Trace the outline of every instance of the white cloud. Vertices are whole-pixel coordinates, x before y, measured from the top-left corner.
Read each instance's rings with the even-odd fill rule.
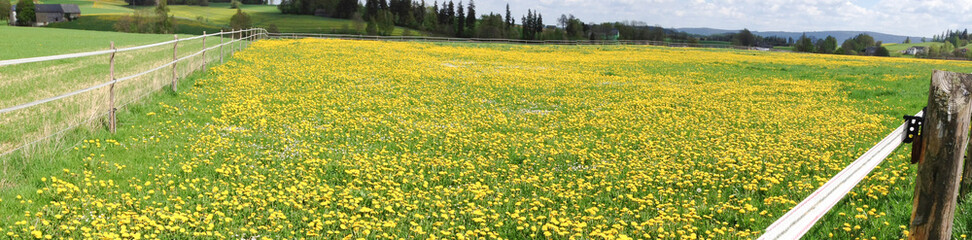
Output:
[[[747,28],[760,31],[798,31],[851,30],[872,31],[911,36],[930,36],[948,29],[964,28],[972,24],[972,0],[775,0],[523,0],[509,2],[514,16],[518,22],[528,9],[540,10],[549,24],[562,14],[572,14],[587,22],[623,21],[630,20],[668,27],[706,27],[730,29]],[[489,0],[477,0],[477,12],[484,14],[491,12],[504,13],[507,1]]]

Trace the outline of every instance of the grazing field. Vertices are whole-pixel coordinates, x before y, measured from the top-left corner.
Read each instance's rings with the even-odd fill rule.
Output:
[[[276,25],[280,32],[295,33],[345,33],[356,28],[354,22],[346,19],[328,18],[306,15],[295,15],[281,14],[277,7],[272,5],[256,5],[242,4],[241,9],[250,15],[253,27],[267,28],[272,24]],[[124,15],[131,14],[137,9],[153,10],[151,6],[130,7],[126,2],[119,0],[43,0],[43,4],[77,4],[81,8],[82,16],[78,21],[55,23],[50,27],[72,29],[106,31],[114,31],[114,24]],[[169,5],[170,15],[176,16],[177,33],[193,34],[198,35],[204,31],[213,32],[229,28],[230,19],[237,10],[229,8],[230,3],[212,3],[208,6],[180,5]],[[406,33],[406,28],[396,27],[392,35],[402,35]],[[417,30],[410,30],[409,35],[421,35]]]
[[[970,72],[971,63],[807,54],[636,46],[528,46],[497,44],[418,43],[305,39],[260,41],[225,64],[192,80],[190,91],[156,97],[152,103],[134,107],[122,116],[119,134],[97,133],[53,158],[17,157],[4,162],[4,171],[25,172],[1,185],[0,231],[10,237],[179,238],[442,238],[743,239],[758,237],[762,230],[902,122],[901,115],[916,113],[925,103],[931,69]],[[908,164],[907,147],[893,154],[810,232],[807,239],[896,239],[906,237],[915,170]],[[970,233],[970,203],[959,206],[956,239]]]
[[[109,80],[109,54],[77,58],[4,66],[0,66],[0,93],[0,108],[6,108],[56,96],[98,85]],[[100,125],[104,122],[97,118],[108,111],[108,86],[34,107],[0,114],[0,155],[27,143],[53,134],[74,125]],[[10,37],[0,42],[0,48],[8,50],[0,52],[0,59],[13,59],[95,51],[109,49],[113,40],[117,49],[173,40],[174,35],[117,33],[47,28],[29,28],[0,26],[0,34]],[[158,67],[173,60],[173,44],[169,44],[134,51],[120,52],[115,57],[115,78],[122,78]],[[137,100],[141,96],[170,84],[173,73],[169,67],[141,77],[117,84],[116,101],[119,105]],[[203,67],[203,56],[198,55],[177,64],[177,75],[183,76]],[[180,41],[176,55],[181,58],[197,52],[203,49],[202,38],[189,41]],[[209,63],[219,62],[219,49],[214,49],[204,56]],[[221,41],[218,36],[206,37],[208,47],[216,45]],[[223,54],[229,57],[232,52],[231,48],[241,46],[236,43],[233,47],[225,46]],[[193,36],[180,34],[180,40]],[[230,42],[230,38],[223,38],[223,42]]]
[[[113,33],[65,29],[14,27],[0,24],[0,36],[5,36],[0,42],[0,60],[34,57],[102,50],[109,49],[110,42],[114,41],[117,47],[126,47],[168,41],[173,39],[173,35],[167,34],[147,34]],[[190,35],[179,35],[184,38]]]

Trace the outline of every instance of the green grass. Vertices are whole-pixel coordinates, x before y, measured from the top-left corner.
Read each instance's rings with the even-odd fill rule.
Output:
[[[59,95],[93,86],[109,80],[109,54],[79,58],[14,65],[0,67],[0,91],[8,94],[0,94],[0,109]],[[173,35],[164,34],[140,34],[49,28],[33,28],[0,26],[0,35],[9,37],[0,43],[0,48],[10,50],[0,52],[0,59],[14,59],[109,49],[109,43],[113,40],[118,48],[168,41],[173,39]],[[49,135],[107,112],[108,92],[106,87],[26,109],[4,114],[0,118],[0,152],[4,152],[22,144]],[[171,61],[173,57],[173,44],[139,50],[117,53],[115,60],[115,77],[120,78],[146,71]],[[146,93],[156,90],[169,83],[172,73],[170,67],[150,73],[145,76],[120,83],[116,87],[116,104],[134,101]],[[180,58],[200,51],[203,47],[202,38],[191,41],[180,41],[177,54]],[[177,74],[182,76],[203,65],[202,55],[177,63]],[[209,63],[218,62],[219,49],[207,53],[206,58]],[[214,46],[221,40],[216,37],[208,37],[206,46]],[[225,46],[223,54],[229,54],[231,47]],[[84,124],[97,125],[101,123],[96,121]],[[181,40],[192,35],[180,35]]]
[[[281,14],[276,6],[264,5],[244,5],[240,8],[245,12],[251,15],[254,27],[268,28],[271,24],[276,25],[280,32],[309,33],[343,33],[354,29],[354,22],[346,19],[326,18],[307,15],[295,15]],[[78,21],[53,24],[49,27],[87,30],[108,31],[114,31],[113,27],[122,14],[131,14],[136,9],[149,9],[153,7],[146,6],[130,7],[124,1],[116,0],[99,1],[91,0],[44,0],[44,4],[78,4],[82,12],[82,18]],[[204,31],[211,32],[229,28],[229,21],[232,15],[236,13],[236,9],[229,9],[229,3],[211,3],[211,6],[170,5],[170,14],[177,18],[177,32],[183,34],[200,34]],[[404,35],[406,28],[397,27],[392,35]],[[417,31],[412,30],[412,35],[418,35]]]
[[[578,208],[598,204],[606,218],[588,220],[594,223],[617,221],[613,216],[626,213],[604,209],[650,207],[622,219],[644,222],[666,207],[683,214],[697,211],[706,218],[680,222],[660,221],[670,232],[688,224],[706,229],[723,226],[759,232],[793,204],[763,204],[763,196],[782,195],[795,202],[849,163],[900,122],[901,114],[912,114],[926,103],[929,70],[972,71],[972,64],[956,62],[723,50],[614,46],[521,46],[498,44],[417,44],[401,47],[400,43],[352,44],[335,42],[279,41],[286,48],[258,47],[224,67],[183,82],[194,89],[177,93],[160,93],[120,114],[121,131],[113,135],[100,130],[72,132],[63,145],[6,158],[4,173],[0,226],[10,225],[26,211],[54,215],[39,208],[60,197],[34,192],[51,186],[50,176],[75,183],[97,202],[116,203],[131,195],[143,208],[123,204],[121,211],[142,212],[148,207],[197,211],[201,219],[216,211],[236,218],[231,222],[216,218],[217,230],[261,227],[273,221],[254,208],[221,212],[233,206],[224,202],[266,196],[286,198],[292,185],[301,193],[320,187],[335,189],[315,196],[315,201],[279,201],[262,209],[281,211],[294,226],[277,225],[285,229],[309,229],[300,218],[336,215],[368,222],[371,218],[339,203],[382,204],[402,213],[380,220],[412,221],[430,231],[441,218],[428,215],[427,208],[465,212],[469,203],[502,213],[534,207],[512,204],[525,199],[540,202],[535,211],[559,210],[561,218],[584,214]],[[905,164],[908,147],[902,147],[809,232],[807,239],[901,238],[900,225],[907,224],[914,179],[914,165]],[[780,162],[776,173],[801,181],[785,181],[766,191],[747,191],[733,185],[719,190],[693,186],[708,180],[702,174],[722,174],[738,167],[765,166],[766,161]],[[820,135],[783,136],[772,132],[811,128],[847,118],[859,119],[843,130],[872,129],[874,134],[833,139],[847,131],[820,130]],[[568,176],[547,173],[558,171],[555,165],[585,155],[571,150],[583,150],[602,155],[597,161],[609,167]],[[737,205],[751,204],[776,216],[762,216],[757,212],[716,214],[712,209],[725,205],[707,197],[732,195]],[[664,61],[590,61],[569,56],[597,57],[610,54],[626,56],[639,51],[651,52],[637,56],[671,55]],[[972,204],[964,203],[957,210],[956,234],[968,234]],[[632,179],[649,166],[664,168],[670,164],[691,164],[671,169],[671,174]],[[822,140],[777,152],[766,145],[792,146],[784,137]],[[528,238],[510,221],[503,226],[492,228],[511,238]],[[604,188],[581,189],[570,186],[579,180],[589,184],[617,183],[614,192]],[[465,216],[443,219],[446,228],[451,220],[471,230],[482,227]],[[854,219],[863,203],[888,216],[868,215],[868,220]],[[702,165],[729,159],[743,160],[726,165],[726,171],[713,171]],[[806,107],[802,104],[821,104],[800,97],[812,96],[846,105]],[[117,187],[82,186],[90,174]],[[800,161],[824,151],[842,153],[816,162]],[[809,168],[785,164],[796,162],[825,168],[812,172],[779,170]],[[756,145],[737,149],[731,142],[738,138],[751,138]],[[429,200],[448,201],[419,208],[397,207]],[[387,229],[390,234],[408,237],[409,225]],[[233,194],[221,199],[207,194],[216,186]],[[889,184],[877,179],[902,170],[901,179]],[[523,115],[523,109],[550,109],[551,115]],[[313,179],[311,187],[284,180],[290,177]],[[509,116],[506,124],[482,120],[483,116]],[[261,234],[301,235],[267,228],[259,228]],[[842,223],[861,225],[864,230],[844,232]],[[638,185],[639,192],[620,190],[625,182]],[[643,133],[648,140],[614,141]],[[653,193],[653,203],[629,201]],[[347,235],[338,222],[323,227]],[[640,150],[658,155],[636,162]],[[243,168],[243,174],[226,175],[216,172]],[[404,127],[429,126],[418,133],[400,129]],[[738,123],[728,130],[710,127],[727,123]],[[652,125],[678,118],[678,124],[662,124],[666,129]],[[247,129],[238,133],[225,130],[227,125]],[[631,114],[652,109],[665,109],[655,114]],[[312,205],[307,215],[293,206]],[[793,126],[779,119],[805,119]],[[494,184],[507,179],[523,180],[509,185]],[[534,61],[512,61],[516,56],[541,59]],[[140,187],[169,195],[147,195]],[[513,159],[516,150],[534,154]],[[412,66],[402,72],[386,66]],[[173,230],[162,238],[184,236]],[[655,208],[660,201],[680,203]],[[803,115],[826,116],[815,122]],[[290,158],[289,150],[308,154]],[[713,112],[735,114],[695,117]],[[725,130],[739,135],[710,135]],[[564,151],[563,155],[545,155],[546,151]],[[890,194],[873,193],[887,186]],[[530,214],[530,221],[549,214]],[[774,159],[779,153],[796,159]],[[482,164],[495,164],[496,168],[476,168]],[[532,144],[515,145],[520,137]],[[479,143],[485,139],[493,141],[487,148]],[[122,218],[123,213],[99,212]],[[563,58],[543,58],[568,52]],[[487,220],[507,220],[507,214]],[[582,192],[570,198],[559,194]],[[119,140],[118,147],[104,140]],[[644,146],[631,151],[613,150]],[[99,141],[77,143],[81,138]],[[771,174],[744,172],[761,177]],[[700,57],[683,61],[685,55]],[[836,111],[844,118],[831,118]],[[727,176],[714,183],[732,180]],[[741,103],[751,108],[734,108]],[[758,186],[772,185],[761,180]]]
[[[131,9],[127,7],[127,3],[121,0],[96,0],[98,1],[90,0],[39,0],[38,4],[74,4],[78,5],[83,15],[94,14],[123,13],[130,13]]]
[[[102,31],[115,31],[114,27],[115,23],[124,15],[114,14],[105,14],[103,15],[88,15],[80,17],[79,19],[75,21],[54,23],[49,25],[49,27],[54,28]],[[180,18],[175,18],[176,28],[175,32],[181,34],[189,34],[198,35],[204,32],[209,33],[219,32],[223,26],[213,24]]]
[[[108,49],[112,40],[118,47],[132,46],[171,40],[173,35],[143,34],[91,31],[51,28],[14,27],[0,24],[0,36],[4,36],[0,43],[0,60],[52,55]]]

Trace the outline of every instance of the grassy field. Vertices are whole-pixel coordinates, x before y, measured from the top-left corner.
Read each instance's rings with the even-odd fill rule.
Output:
[[[226,64],[191,79],[193,88],[183,93],[158,95],[152,102],[126,109],[118,135],[94,132],[80,143],[54,152],[5,158],[0,227],[8,237],[54,237],[241,238],[262,237],[285,238],[531,238],[752,238],[890,131],[925,104],[931,69],[972,72],[971,63],[906,59],[640,46],[526,46],[495,44],[414,43],[325,40],[261,40]],[[914,180],[914,164],[909,166],[905,147],[884,162],[810,232],[807,239],[905,239]],[[958,207],[955,239],[970,233],[972,203]]]
[[[109,80],[109,54],[72,59],[23,64],[0,67],[0,91],[8,94],[0,94],[0,108],[10,107],[63,94],[97,85]],[[0,114],[0,154],[24,144],[53,134],[70,126],[100,126],[105,123],[98,117],[108,112],[108,87],[98,89],[27,109]],[[109,49],[110,41],[115,41],[118,48],[173,40],[173,35],[135,34],[46,28],[29,28],[0,26],[0,34],[10,36],[0,43],[0,47],[10,50],[0,53],[0,59],[12,59]],[[148,70],[167,63],[173,59],[173,45],[165,45],[136,51],[117,53],[115,60],[115,78],[121,78]],[[170,84],[173,73],[169,67],[141,77],[117,84],[116,89],[116,104],[120,105],[135,101],[144,95]],[[183,76],[203,66],[203,56],[197,56],[177,64],[176,75]],[[177,55],[181,57],[200,51],[203,47],[202,38],[191,41],[180,41]],[[205,58],[209,62],[219,62],[219,50],[208,52]],[[216,37],[207,37],[207,46],[213,46],[221,41]],[[232,51],[228,45],[223,52],[227,57]],[[182,35],[183,40],[191,35]]]
[[[313,33],[331,33],[351,31],[356,28],[352,21],[344,19],[326,18],[304,15],[291,15],[281,14],[276,6],[264,5],[242,5],[242,9],[252,17],[252,22],[255,27],[267,28],[272,24],[276,25],[280,32]],[[136,9],[148,9],[152,7],[130,7],[122,0],[46,0],[41,3],[55,4],[59,3],[78,4],[82,11],[82,16],[79,21],[56,23],[50,27],[61,28],[104,31],[114,31],[113,26],[123,14],[131,14]],[[232,15],[236,13],[236,9],[229,9],[229,3],[212,3],[208,6],[169,5],[170,13],[177,18],[177,32],[185,34],[200,34],[204,31],[211,32],[229,27],[229,21]],[[402,35],[407,32],[405,28],[397,27],[392,35]],[[419,35],[419,32],[412,30],[410,35]]]
[[[0,48],[5,50],[0,52],[0,60],[44,56],[61,54],[102,50],[108,49],[113,40],[117,47],[126,47],[173,40],[173,35],[141,34],[119,33],[50,28],[36,28],[14,27],[0,24],[0,35],[5,36],[0,42]],[[192,35],[180,35],[180,37],[187,37]]]

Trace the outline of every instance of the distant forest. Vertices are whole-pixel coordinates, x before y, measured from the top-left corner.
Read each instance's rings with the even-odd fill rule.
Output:
[[[507,4],[505,13],[488,13],[478,14],[474,0],[457,3],[453,1],[433,2],[406,0],[367,0],[363,6],[356,0],[283,0],[278,7],[284,14],[300,14],[349,19],[355,22],[353,27],[349,26],[343,33],[379,35],[390,35],[395,26],[418,30],[432,35],[467,38],[503,38],[533,40],[613,40],[698,41],[698,39],[683,33],[657,26],[649,26],[642,22],[619,22],[595,24],[588,24],[574,16],[566,14],[545,19],[541,12],[529,9],[525,15],[514,17]]]

